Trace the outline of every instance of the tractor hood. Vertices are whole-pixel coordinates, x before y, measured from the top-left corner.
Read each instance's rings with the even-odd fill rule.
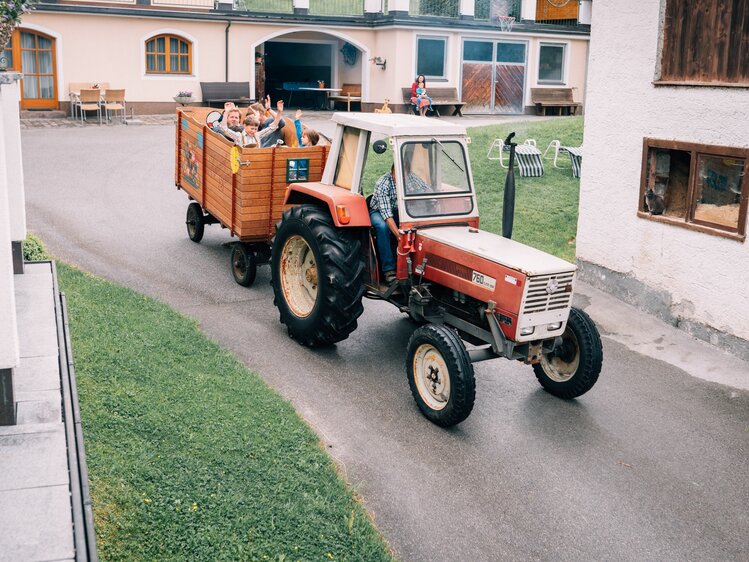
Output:
[[[523,273],[528,276],[534,276],[576,271],[576,266],[566,261],[508,238],[484,231],[463,226],[427,228],[418,229],[417,237],[434,241],[497,263],[506,267]]]

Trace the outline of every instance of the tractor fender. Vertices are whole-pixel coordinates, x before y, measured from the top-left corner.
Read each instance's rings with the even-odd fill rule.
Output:
[[[332,185],[328,185],[317,182],[295,183],[288,186],[284,204],[297,204],[322,203],[327,205],[336,227],[370,227],[371,225],[366,199],[360,194],[356,194],[344,188]]]

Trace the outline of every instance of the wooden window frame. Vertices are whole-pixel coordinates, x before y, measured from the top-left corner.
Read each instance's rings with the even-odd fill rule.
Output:
[[[660,29],[658,63],[653,84],[657,86],[688,86],[734,88],[749,88],[749,71],[741,75],[741,59],[747,56],[747,37],[735,32],[738,25],[732,18],[739,22],[749,15],[749,8],[737,8],[738,12],[726,11],[726,6],[720,4],[720,0],[661,0],[663,19]],[[693,53],[699,53],[701,57],[698,61],[685,59]],[[704,34],[704,30],[709,30],[709,40]],[[730,73],[735,73],[735,78],[730,77]]]
[[[637,216],[644,219],[682,227],[692,230],[728,238],[743,242],[746,237],[747,208],[749,203],[749,148],[736,147],[649,138],[643,138],[643,148],[640,189],[637,212]],[[742,190],[739,204],[738,223],[735,229],[722,225],[701,220],[695,218],[696,199],[698,187],[697,183],[699,155],[726,158],[735,158],[744,160]],[[690,162],[686,201],[687,207],[683,218],[663,215],[651,215],[644,203],[645,193],[649,186],[654,184],[655,168],[654,164],[648,165],[648,157],[651,149],[659,149],[676,150],[690,153]]]
[[[145,71],[146,75],[181,75],[185,76],[192,75],[193,63],[192,57],[193,53],[193,43],[180,35],[169,33],[158,34],[145,40]],[[174,54],[181,58],[186,55],[188,62],[188,70],[184,71],[171,69],[171,58],[172,54],[170,50],[171,39],[175,39],[186,44],[188,48],[187,53],[178,52]],[[149,55],[160,56],[165,56],[165,70],[148,70],[148,59]],[[162,53],[155,51],[149,51],[148,47],[148,43],[153,41],[155,45],[156,40],[163,37],[165,41],[165,51]]]

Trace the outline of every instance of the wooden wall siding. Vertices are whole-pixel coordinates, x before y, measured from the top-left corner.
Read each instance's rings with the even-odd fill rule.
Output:
[[[287,161],[291,159],[309,159],[309,182],[319,182],[322,177],[326,151],[326,147],[296,148],[245,148],[240,151],[240,160],[251,164],[240,166],[238,174],[232,174],[230,164],[231,143],[222,136],[207,129],[204,125],[205,117],[209,111],[204,108],[192,108],[186,112],[178,111],[177,156],[178,175],[180,186],[206,210],[245,242],[266,242],[273,236],[276,224],[287,207],[283,202],[289,185],[286,181]],[[188,152],[198,145],[203,147],[193,160],[197,165],[197,172],[190,168]],[[194,181],[197,174],[199,182]]]
[[[749,84],[749,2],[745,0],[667,0],[663,34],[663,43],[660,81],[684,81],[708,83],[723,82],[728,83]]]
[[[462,72],[462,100],[464,103],[464,111],[469,112],[491,112],[491,105],[492,64],[483,63],[474,63],[464,62]]]
[[[523,97],[524,74],[525,66],[511,65],[495,64],[495,103],[494,108],[497,113],[524,113]]]
[[[570,0],[565,3],[564,0],[538,0],[536,7],[536,20],[565,20],[578,18],[578,0]]]

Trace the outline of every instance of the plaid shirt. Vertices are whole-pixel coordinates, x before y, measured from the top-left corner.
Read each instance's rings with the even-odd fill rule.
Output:
[[[393,216],[393,212],[397,203],[396,189],[395,182],[391,174],[387,173],[380,177],[376,183],[370,205],[372,211],[379,211],[385,221]],[[426,192],[430,190],[430,186],[422,179],[413,173],[409,173],[406,178],[406,182],[407,186],[406,193],[409,194]]]

